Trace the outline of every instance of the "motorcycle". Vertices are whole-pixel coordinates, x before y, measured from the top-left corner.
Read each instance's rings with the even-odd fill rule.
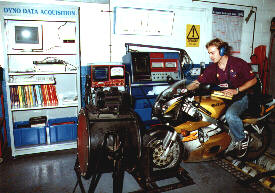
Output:
[[[228,107],[229,100],[225,99],[218,95],[214,96],[213,87],[210,85],[202,85],[197,89],[193,91],[188,91],[182,94],[182,89],[185,89],[185,81],[183,80],[175,83],[159,94],[152,109],[152,119],[158,119],[160,123],[151,127],[145,134],[143,138],[143,143],[144,147],[150,147],[152,154],[153,168],[160,169],[171,168],[179,165],[182,161],[187,162],[195,162],[206,161],[216,159],[221,156],[228,155],[243,160],[254,160],[261,156],[267,149],[271,141],[271,136],[272,132],[266,123],[267,118],[270,116],[274,109],[274,104],[271,105],[272,97],[263,96],[258,93],[251,96],[252,100],[248,110],[241,116],[245,129],[250,137],[249,145],[245,156],[239,157],[237,151],[227,151],[232,139],[231,133],[225,118],[225,112]]]

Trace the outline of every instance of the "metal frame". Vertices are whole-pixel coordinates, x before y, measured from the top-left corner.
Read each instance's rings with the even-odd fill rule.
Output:
[[[64,10],[67,8],[76,12],[77,12],[77,15],[68,17],[68,16],[61,17],[55,16],[30,15],[22,16],[22,14],[14,15],[10,16],[10,15],[4,13],[0,16],[2,33],[3,45],[4,67],[5,81],[4,83],[6,88],[5,92],[5,96],[7,100],[7,110],[8,114],[7,118],[9,128],[10,140],[10,144],[12,152],[12,156],[16,156],[20,155],[36,153],[76,148],[77,141],[65,141],[63,142],[50,144],[49,136],[48,127],[46,127],[46,135],[47,137],[46,144],[25,146],[26,147],[15,147],[13,131],[13,114],[18,111],[22,111],[22,113],[26,110],[30,111],[35,110],[66,108],[81,108],[80,75],[80,47],[79,43],[80,39],[79,35],[80,33],[79,24],[80,26],[79,13],[79,7],[75,6],[65,6]],[[76,34],[75,38],[76,50],[74,54],[77,66],[76,72],[72,73],[59,73],[49,72],[48,74],[64,74],[64,76],[71,74],[75,74],[76,78],[75,86],[78,98],[77,104],[75,104],[51,107],[39,108],[13,109],[11,109],[10,98],[10,84],[8,83],[9,75],[15,75],[14,73],[8,74],[8,55],[18,55],[22,54],[14,53],[9,53],[6,48],[8,43],[6,36],[5,27],[4,21],[8,19],[21,20],[35,20],[43,22],[75,22],[76,26]],[[46,7],[42,4],[18,3],[10,3],[4,2],[0,5],[10,7],[8,6],[18,7],[22,8],[32,6],[37,9],[46,8],[57,8],[53,5],[47,5]],[[42,52],[34,53],[26,52],[21,55],[30,55],[28,54],[37,55],[73,55],[70,53],[63,54],[57,53],[46,53]],[[78,109],[77,112],[71,116],[77,117]],[[28,73],[22,74],[19,73],[18,75],[28,75]],[[35,73],[35,75],[41,74],[45,74],[47,73]]]

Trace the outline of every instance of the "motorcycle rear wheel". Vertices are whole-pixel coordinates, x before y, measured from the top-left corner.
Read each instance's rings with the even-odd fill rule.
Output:
[[[163,149],[163,140],[167,134],[168,130],[155,130],[145,134],[143,138],[143,143],[144,147],[150,147],[152,151],[152,156],[153,168],[163,169],[176,167],[180,164],[183,159],[184,148],[179,136],[177,136],[176,140],[172,146],[168,155],[165,160],[160,158],[164,150]]]
[[[265,153],[271,142],[272,138],[272,132],[266,123],[257,123],[255,126],[262,130],[262,133],[258,133],[253,127],[252,125],[248,125],[246,128],[245,126],[245,130],[249,131],[250,138],[250,142],[248,148],[247,155],[241,160],[250,161],[255,160]]]

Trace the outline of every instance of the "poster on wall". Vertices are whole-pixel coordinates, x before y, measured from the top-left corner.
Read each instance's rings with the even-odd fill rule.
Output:
[[[115,15],[114,28],[114,34],[133,35],[150,35],[167,36],[171,36],[172,34],[174,18],[174,12],[172,11],[161,10],[149,9],[138,8],[124,7],[115,7],[114,10]]]
[[[244,11],[242,10],[229,9],[219,8],[213,7],[212,16],[213,16],[212,29],[213,38],[219,38],[228,43],[232,48],[232,54],[239,54],[240,52],[241,41],[242,33],[242,28],[244,15]]]
[[[199,47],[200,37],[200,25],[197,25],[187,24],[186,29],[186,47]]]

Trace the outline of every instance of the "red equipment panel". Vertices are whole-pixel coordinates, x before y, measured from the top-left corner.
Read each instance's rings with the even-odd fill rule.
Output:
[[[99,87],[106,87],[121,86],[125,86],[125,66],[123,65],[92,65],[91,68],[91,86],[92,88]]]
[[[178,60],[176,59],[150,59],[151,72],[178,72],[178,66],[177,64]]]

